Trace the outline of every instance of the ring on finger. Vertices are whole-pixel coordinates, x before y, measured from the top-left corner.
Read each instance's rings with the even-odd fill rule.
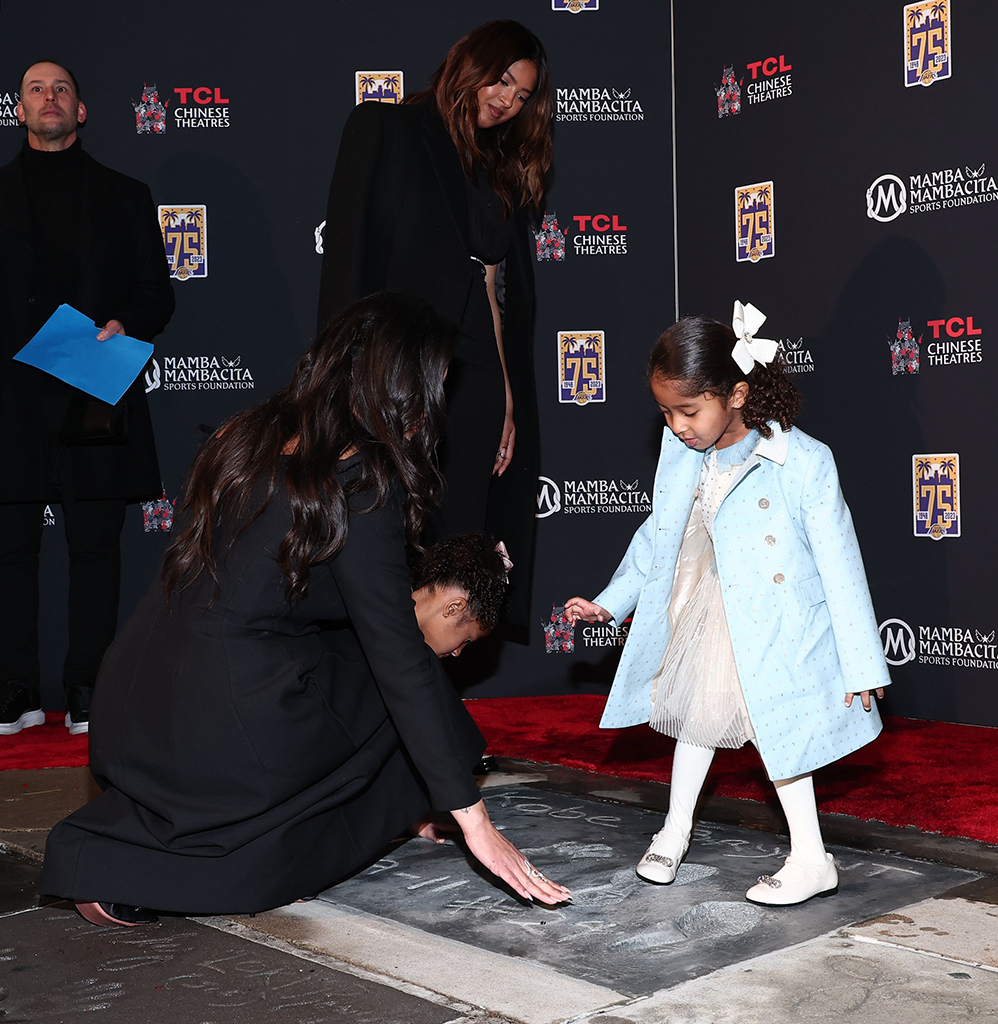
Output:
[[[526,859],[524,861],[524,866],[528,877],[542,879],[546,880],[544,875]]]

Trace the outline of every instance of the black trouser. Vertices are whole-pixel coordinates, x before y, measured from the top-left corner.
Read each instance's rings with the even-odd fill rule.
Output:
[[[68,646],[63,673],[64,686],[94,683],[104,654],[115,634],[120,586],[120,536],[125,514],[124,499],[102,500],[65,500],[61,506],[69,555]],[[10,679],[24,680],[37,689],[40,677],[38,642],[39,591],[38,572],[45,503],[0,504],[0,682]]]
[[[445,487],[441,505],[432,516],[424,537],[425,542],[431,543],[456,534],[481,533],[486,529],[489,495],[497,452],[501,444],[506,404],[505,382],[497,345],[491,308],[484,282],[472,288],[456,351],[450,365],[447,396],[447,414],[438,451]],[[515,551],[510,556],[515,561]]]

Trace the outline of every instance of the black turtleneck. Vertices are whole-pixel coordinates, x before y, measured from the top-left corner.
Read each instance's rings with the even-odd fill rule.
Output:
[[[34,248],[38,300],[47,306],[74,301],[81,275],[80,246],[84,185],[84,154],[78,138],[71,146],[62,151],[52,152],[32,149],[25,140],[21,157]]]

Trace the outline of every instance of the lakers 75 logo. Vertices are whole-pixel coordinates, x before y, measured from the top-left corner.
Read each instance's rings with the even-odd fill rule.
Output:
[[[939,540],[945,537],[959,537],[961,532],[960,487],[959,458],[958,454],[930,454],[912,456],[913,472],[914,536]]]
[[[403,96],[403,85],[404,77],[402,71],[365,71],[355,73],[356,97],[356,103],[375,101],[393,104],[401,104]]]
[[[773,181],[767,181],[735,188],[736,260],[740,262],[749,261],[754,263],[775,255],[775,239],[773,189]]]
[[[185,206],[158,206],[158,214],[171,277],[181,281],[197,278],[206,278],[208,274],[206,227],[206,207],[202,205]]]
[[[939,80],[951,77],[952,67],[950,0],[922,0],[904,6],[905,70],[905,86],[910,87],[918,85],[928,86]]]
[[[604,402],[606,397],[605,384],[605,339],[603,331],[587,331],[583,332],[558,332],[559,383],[559,402],[584,406],[592,402]]]
[[[552,9],[566,11],[575,14],[585,11],[594,11],[599,9],[599,0],[552,0]]]

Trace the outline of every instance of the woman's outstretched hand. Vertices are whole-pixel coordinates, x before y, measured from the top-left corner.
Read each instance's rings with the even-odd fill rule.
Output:
[[[581,597],[574,597],[565,603],[565,615],[573,627],[578,620],[608,622],[613,619],[613,615],[602,607]]]
[[[496,830],[490,819],[483,802],[479,802],[473,806],[453,811],[454,817],[460,827],[469,850],[482,865],[505,882],[522,897],[552,905],[571,899],[571,890],[548,879],[508,840]]]

